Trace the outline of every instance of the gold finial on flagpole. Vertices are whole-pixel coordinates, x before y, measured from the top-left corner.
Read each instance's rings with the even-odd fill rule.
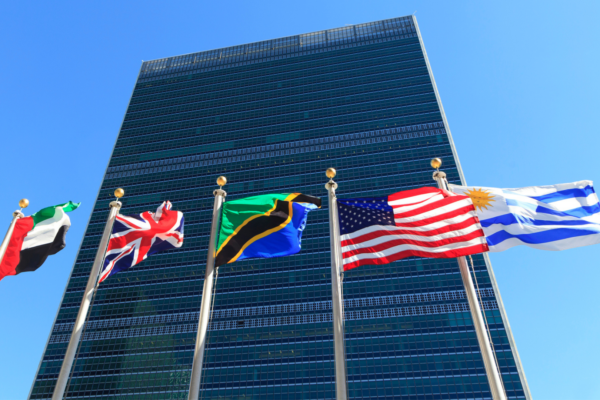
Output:
[[[216,181],[218,186],[221,188],[227,183],[227,178],[224,176],[219,176]]]
[[[441,158],[433,158],[430,163],[430,164],[434,169],[439,170],[442,164],[442,162]]]
[[[114,192],[114,196],[119,199],[123,197],[125,193],[124,189],[120,188],[117,188]]]
[[[327,190],[330,190],[330,188],[334,190],[338,187],[337,183],[333,181],[333,179],[336,175],[337,173],[335,169],[333,168],[328,168],[326,171],[326,175],[329,179],[329,183],[328,181],[325,186]]]
[[[24,198],[19,201],[19,205],[21,209],[26,208],[27,208],[29,204],[29,200],[25,198]]]

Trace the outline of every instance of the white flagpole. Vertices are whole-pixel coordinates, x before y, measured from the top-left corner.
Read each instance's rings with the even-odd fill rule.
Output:
[[[122,205],[118,200],[111,202],[109,215],[100,242],[88,280],[87,284],[70,339],[52,397],[52,400],[62,400],[65,392],[71,370],[86,320],[92,297],[95,291],[99,275],[103,262],[115,219]],[[124,194],[124,190],[119,188],[115,190],[114,194],[119,200]]]
[[[227,179],[222,176],[217,179],[217,184],[221,187],[214,191],[215,199],[214,204],[210,238],[207,257],[206,270],[200,312],[197,335],[188,396],[188,400],[198,400],[199,394],[202,372],[204,351],[205,347],[211,308],[214,276],[214,261],[216,250],[216,240],[220,223],[222,205],[227,193],[221,189],[227,183]]]
[[[470,310],[483,361],[493,400],[506,400],[506,395],[504,391],[500,375],[496,365],[494,356],[486,330],[481,308],[476,293],[466,259],[463,255],[457,259]],[[436,169],[433,175],[433,179],[436,180],[440,189],[449,190],[445,173],[438,170],[442,163],[440,158],[434,158],[431,162],[431,166]]]
[[[19,202],[20,210],[13,212],[13,219],[5,236],[0,246],[0,265],[2,261],[7,249],[15,227],[17,220],[24,217],[24,214],[20,211],[29,205],[29,201],[26,199],[21,199]]]
[[[333,180],[336,174],[335,169],[329,168],[326,172],[327,177],[331,180],[324,186],[328,191],[328,198],[330,230],[331,262],[332,292],[334,346],[336,389],[336,400],[348,400],[346,363],[344,337],[344,324],[342,286],[341,278],[343,271],[341,252],[341,242],[339,232],[339,224],[336,195],[335,190],[339,186]]]

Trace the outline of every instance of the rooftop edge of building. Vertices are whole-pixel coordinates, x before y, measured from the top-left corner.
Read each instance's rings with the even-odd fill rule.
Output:
[[[389,37],[394,37],[408,35],[416,35],[416,28],[412,15],[359,24],[349,25],[342,27],[262,41],[227,47],[146,61],[143,62],[138,80],[150,77],[168,75],[181,72],[220,66],[234,66],[232,64],[254,60],[256,62],[265,61],[264,58],[311,50],[319,48]]]

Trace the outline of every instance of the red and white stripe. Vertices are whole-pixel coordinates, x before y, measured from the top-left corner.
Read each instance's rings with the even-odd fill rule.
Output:
[[[385,264],[411,256],[435,258],[452,258],[489,251],[488,246],[470,197],[452,193],[438,188],[426,187],[397,193],[388,196],[388,204],[393,208],[396,226],[384,225],[376,225],[367,227],[355,232],[341,236],[341,242],[344,270],[348,270],[364,265]]]

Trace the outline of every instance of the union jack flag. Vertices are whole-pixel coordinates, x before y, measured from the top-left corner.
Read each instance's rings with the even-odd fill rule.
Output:
[[[168,201],[162,203],[157,209],[156,213],[147,212],[137,215],[126,216],[117,214],[105,257],[104,265],[100,277],[100,283],[112,275],[125,270],[141,262],[149,255],[162,251],[181,247],[184,239],[184,220],[182,212],[171,210],[172,204]]]

